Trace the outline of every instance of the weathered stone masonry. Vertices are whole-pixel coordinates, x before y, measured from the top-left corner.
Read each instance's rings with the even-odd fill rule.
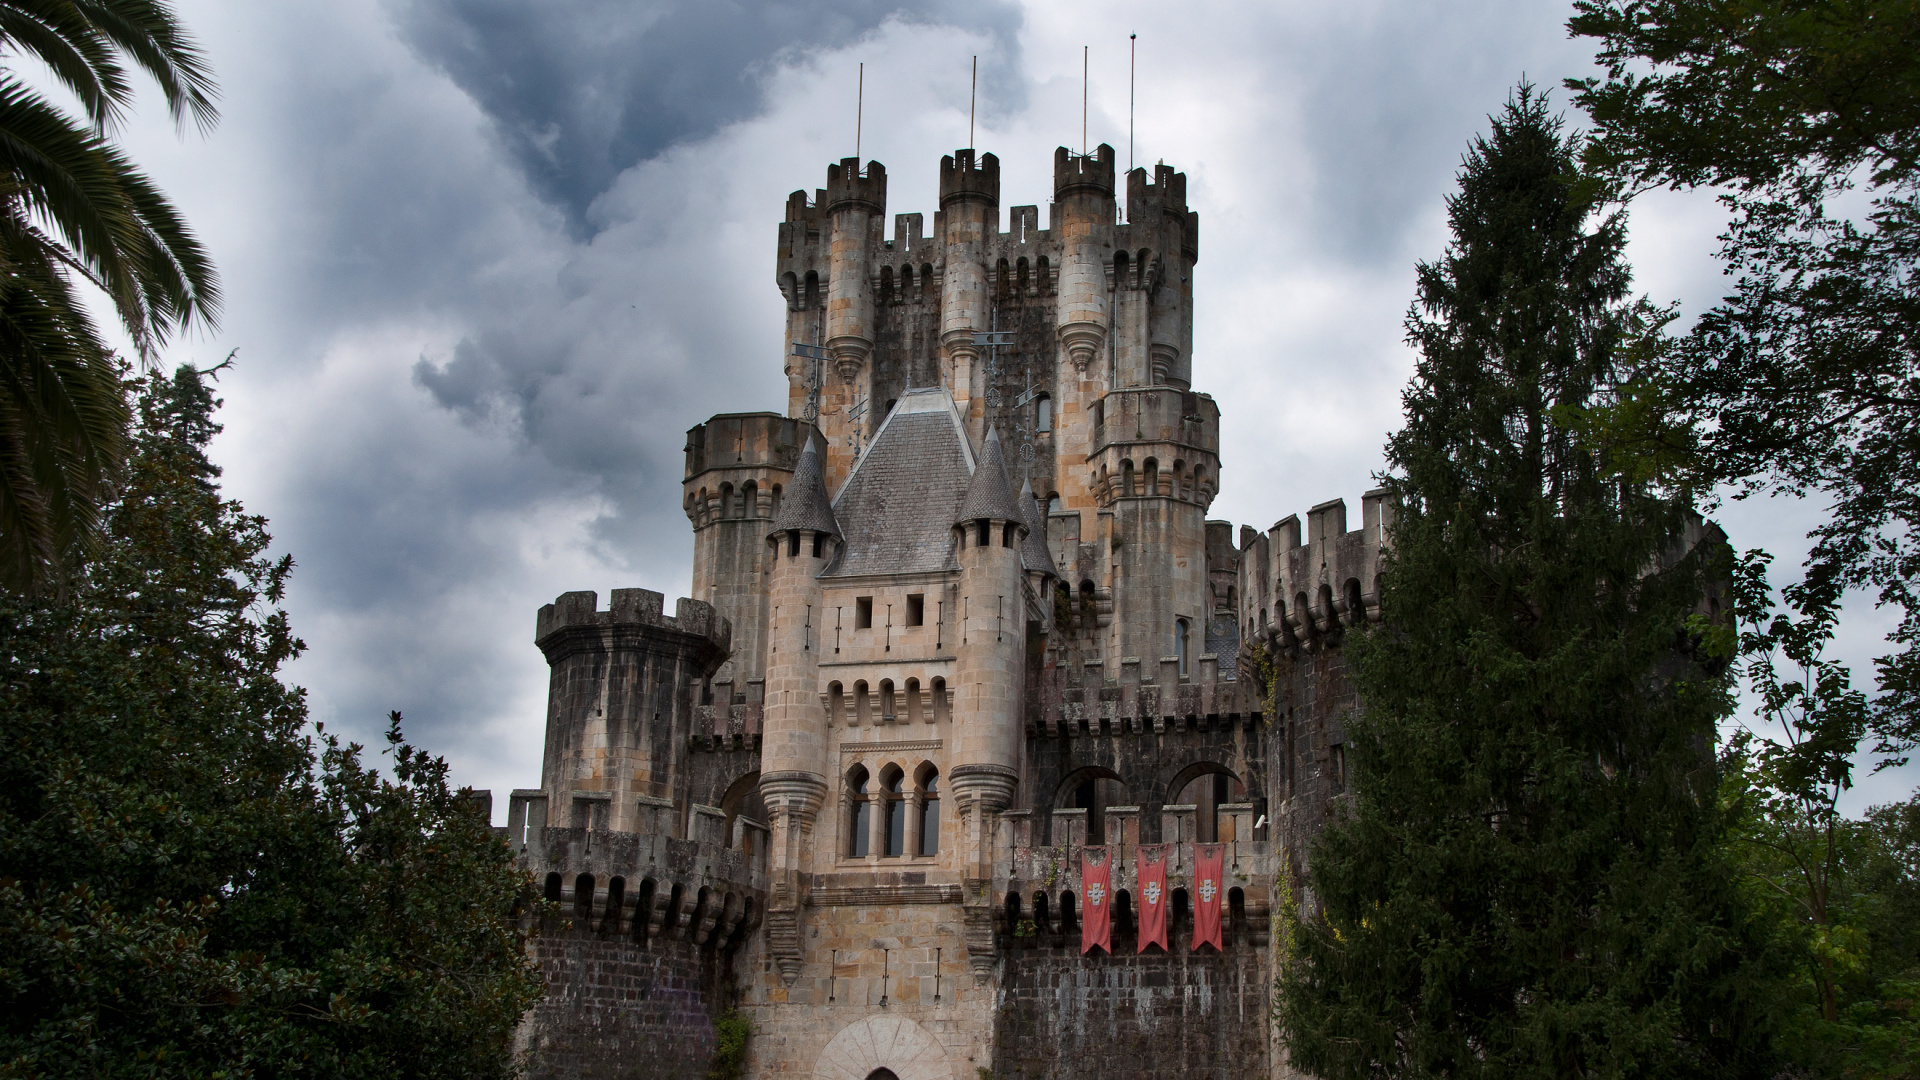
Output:
[[[664,615],[664,597],[644,590],[566,594],[540,612],[535,640],[553,667],[541,787],[512,794],[506,837],[564,913],[534,944],[549,990],[520,1033],[536,1077],[695,1077],[705,1074],[717,1015],[737,1008],[755,1024],[747,1068],[752,1076],[1019,1078],[1286,1075],[1268,1018],[1275,960],[1271,921],[1344,786],[1343,717],[1355,704],[1339,658],[1343,630],[1378,615],[1377,558],[1389,508],[1371,493],[1352,532],[1338,500],[1259,532],[1204,517],[1220,482],[1219,407],[1190,383],[1198,216],[1186,207],[1185,176],[1166,166],[1127,174],[1123,214],[1110,146],[1086,156],[1057,151],[1052,203],[1001,209],[997,158],[965,149],[942,161],[938,211],[886,218],[886,169],[845,159],[813,196],[793,192],[777,232],[775,279],[787,307],[786,411],[719,414],[688,432],[683,505],[694,531],[694,596]],[[1137,846],[1171,844],[1172,950],[1138,953],[1133,911]],[[1217,842],[1230,851],[1225,950],[1190,949],[1193,844]],[[1113,850],[1114,954],[1079,952],[1080,854],[1089,843]]]

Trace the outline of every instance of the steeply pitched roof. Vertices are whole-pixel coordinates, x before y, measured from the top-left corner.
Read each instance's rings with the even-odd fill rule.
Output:
[[[785,493],[771,530],[775,533],[791,530],[809,530],[843,536],[825,489],[820,460],[813,437],[809,431],[808,440],[796,465],[794,475]]]
[[[844,550],[825,577],[936,571],[956,566],[953,556],[952,524],[975,462],[950,394],[942,387],[910,389],[902,395],[856,463],[832,506],[844,529]]]
[[[1030,572],[1042,572],[1058,577],[1058,572],[1046,542],[1045,518],[1029,481],[1023,481],[1020,502],[1029,531],[1022,544],[1021,552],[1024,568]]]
[[[958,512],[949,522],[967,522],[985,518],[1026,523],[1026,517],[1019,507],[1008,482],[997,429],[990,428],[981,452],[979,465],[975,469]]]

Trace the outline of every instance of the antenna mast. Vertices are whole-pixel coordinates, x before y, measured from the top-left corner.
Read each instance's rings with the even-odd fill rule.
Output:
[[[858,73],[856,119],[856,169],[858,169],[861,152],[861,145],[863,129],[864,65],[863,61],[859,66]]]
[[[1137,53],[1137,34],[1130,34],[1129,98],[1129,152],[1128,173],[1134,169],[1134,113],[1135,91],[1135,61]]]
[[[975,112],[977,96],[977,77],[978,59],[977,54],[972,57],[972,80],[970,88],[969,117],[969,149],[974,149]]]

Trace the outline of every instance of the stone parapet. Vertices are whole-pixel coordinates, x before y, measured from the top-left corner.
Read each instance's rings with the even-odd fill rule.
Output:
[[[567,592],[538,611],[535,642],[552,664],[567,650],[584,645],[601,647],[609,633],[617,639],[629,635],[662,641],[677,638],[691,651],[711,654],[716,665],[731,649],[731,626],[709,603],[680,597],[673,616],[663,614],[664,594],[646,589],[616,589],[611,592],[609,610],[597,611],[597,594],[592,591]]]
[[[1057,667],[1045,669],[1028,692],[1028,736],[1059,738],[1094,735],[1161,734],[1171,731],[1257,727],[1264,707],[1257,687],[1247,680],[1225,680],[1220,677],[1218,656],[1205,653],[1198,658],[1197,674],[1189,679],[1178,678],[1177,658],[1171,665],[1163,659],[1150,667],[1137,658],[1123,658],[1118,678],[1109,676],[1102,664],[1090,663],[1077,668]]]
[[[1243,666],[1253,664],[1260,649],[1294,653],[1336,644],[1347,627],[1379,620],[1380,562],[1395,510],[1383,488],[1363,495],[1361,528],[1348,531],[1346,503],[1339,498],[1319,505],[1308,512],[1304,528],[1298,515],[1280,520],[1263,535],[1247,527],[1241,533],[1238,614],[1241,632]]]

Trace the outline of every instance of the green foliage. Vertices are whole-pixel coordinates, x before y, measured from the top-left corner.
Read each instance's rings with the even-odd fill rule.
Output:
[[[74,288],[76,277],[104,293],[143,359],[177,329],[212,319],[220,300],[217,282],[207,255],[172,205],[114,144],[109,131],[132,102],[126,61],[155,79],[175,119],[213,120],[212,83],[199,52],[162,0],[0,0],[0,51],[35,58],[82,103],[84,118],[67,114],[4,66],[0,66],[0,586],[27,591],[60,591],[67,575],[98,540],[99,515],[122,461],[127,413],[116,363]]]
[[[1577,172],[1573,143],[1533,89],[1523,86],[1470,151],[1448,207],[1453,241],[1441,262],[1419,266],[1419,299],[1407,332],[1422,356],[1404,399],[1407,425],[1389,441],[1387,485],[1401,504],[1383,570],[1382,625],[1349,637],[1349,664],[1365,711],[1347,719],[1352,796],[1312,848],[1306,903],[1294,917],[1278,1007],[1293,1064],[1321,1077],[1691,1077],[1769,1074],[1768,1027],[1774,984],[1730,863],[1711,747],[1716,723],[1732,706],[1724,665],[1690,661],[1689,618],[1706,609],[1722,546],[1699,530],[1682,499],[1608,468],[1604,452],[1563,422],[1602,402],[1646,326],[1636,326],[1620,218],[1599,215],[1598,190]]]
[[[307,737],[304,692],[280,682],[277,670],[303,648],[279,607],[292,562],[270,557],[265,521],[220,496],[217,470],[205,457],[216,402],[197,371],[142,380],[126,483],[108,516],[105,545],[65,601],[0,595],[0,1071],[0,1077],[508,1076],[512,1028],[541,988],[508,908],[532,886],[506,848],[447,785],[445,764],[403,743],[396,714],[389,729],[390,777],[367,769],[356,746]]]
[[[1920,740],[1920,604],[1912,583],[1920,566],[1920,384],[1920,33],[1920,3],[1915,0],[1771,0],[1737,3],[1696,0],[1583,0],[1569,29],[1598,39],[1606,77],[1570,83],[1598,127],[1585,152],[1588,165],[1621,188],[1718,186],[1733,217],[1719,254],[1735,287],[1688,335],[1642,369],[1639,398],[1650,406],[1630,423],[1654,467],[1702,492],[1731,484],[1738,497],[1762,491],[1818,495],[1828,511],[1789,606],[1811,627],[1834,623],[1844,590],[1863,587],[1903,613],[1891,653],[1876,659],[1878,694],[1868,702],[1865,732],[1890,764]]]
[[[751,1021],[737,1010],[729,1010],[715,1020],[716,1047],[708,1072],[708,1080],[737,1080],[744,1072],[748,1043],[754,1031]]]

